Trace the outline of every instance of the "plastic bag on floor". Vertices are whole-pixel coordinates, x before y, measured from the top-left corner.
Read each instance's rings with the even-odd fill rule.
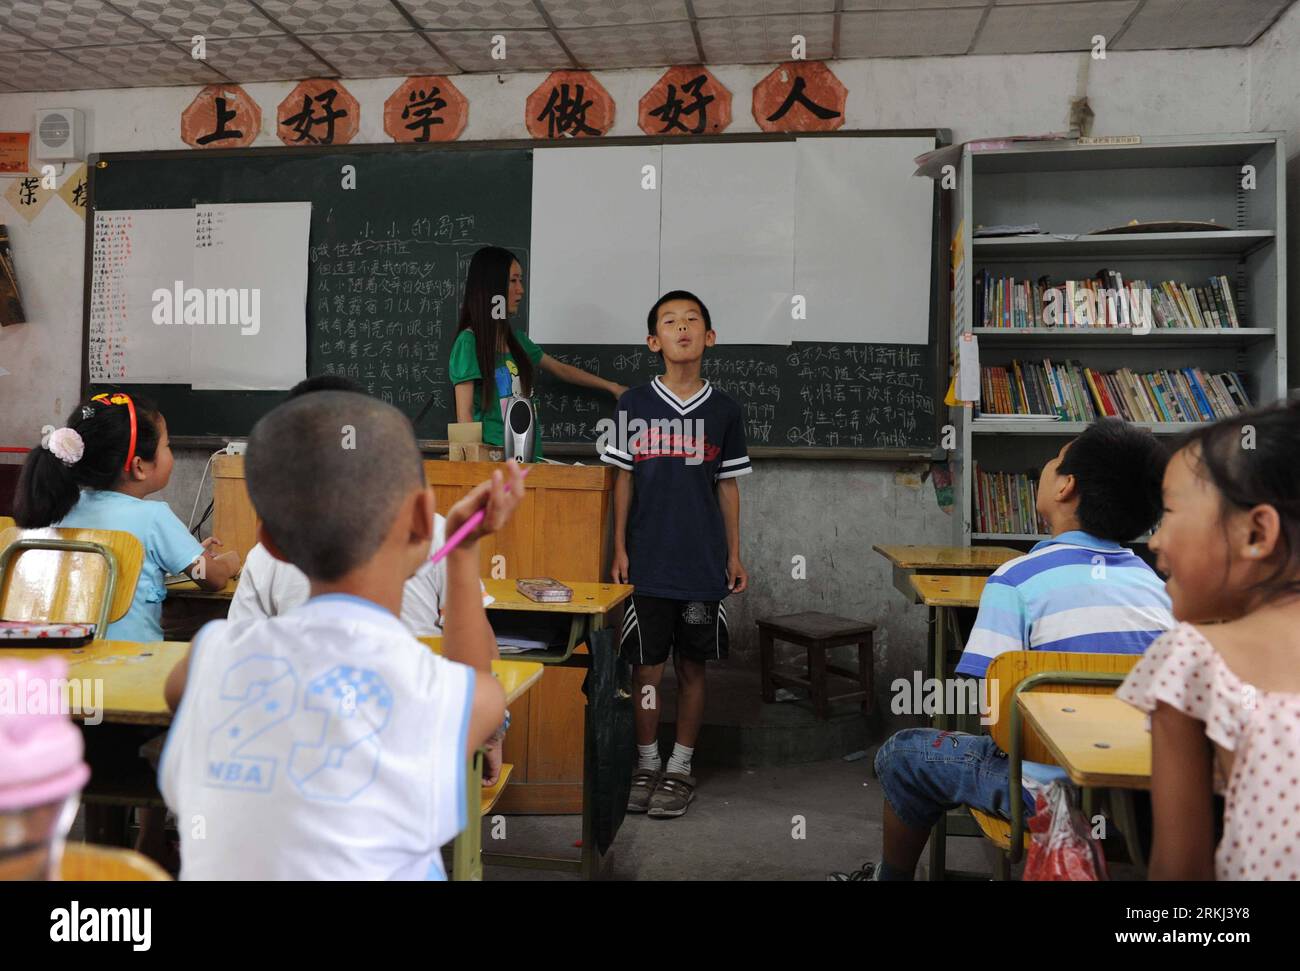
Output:
[[[1072,788],[1056,780],[1046,787],[1036,787],[1035,814],[1027,820],[1032,839],[1022,880],[1027,881],[1096,881],[1108,879],[1104,856],[1100,842],[1092,837],[1087,821],[1080,810],[1075,807],[1071,798]]]

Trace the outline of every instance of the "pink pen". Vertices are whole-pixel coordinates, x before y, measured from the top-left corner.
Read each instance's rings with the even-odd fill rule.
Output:
[[[466,536],[481,524],[486,515],[486,505],[471,515],[469,519],[447,540],[443,546],[430,556],[430,562],[435,564],[443,559],[464,540]],[[521,478],[526,477],[530,471],[530,467],[524,467],[521,471]]]

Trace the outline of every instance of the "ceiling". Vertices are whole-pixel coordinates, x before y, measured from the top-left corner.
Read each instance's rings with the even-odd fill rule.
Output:
[[[1295,0],[0,0],[0,92],[88,89],[282,80],[319,76],[368,77],[589,68],[659,67],[679,63],[777,63],[790,58],[791,34],[804,35],[809,59],[1023,53],[1087,50],[1098,33],[1112,50],[1169,49],[1250,45]],[[191,58],[190,38],[197,33],[206,37],[206,61]],[[504,34],[507,60],[491,59],[492,37]]]

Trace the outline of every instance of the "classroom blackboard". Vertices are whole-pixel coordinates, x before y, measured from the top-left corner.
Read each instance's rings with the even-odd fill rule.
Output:
[[[201,203],[299,201],[312,202],[307,315],[307,374],[343,373],[414,418],[433,400],[416,431],[421,439],[442,440],[454,415],[454,397],[446,372],[468,260],[480,245],[501,245],[517,254],[528,280],[533,150],[531,143],[491,143],[472,146],[371,146],[352,148],[257,149],[107,154],[91,158],[90,210],[185,208]],[[929,452],[937,441],[940,368],[935,286],[929,295],[932,339],[928,345],[816,344],[797,342],[797,321],[793,321],[790,347],[717,345],[706,353],[704,375],[742,404],[750,448],[851,454],[858,451]],[[183,443],[246,435],[259,417],[284,397],[284,392],[196,391],[185,385],[124,385],[127,390],[153,398],[167,418],[171,436]],[[538,383],[539,419],[550,454],[565,454],[564,442],[591,447],[601,418],[613,417],[613,399],[540,376]],[[631,386],[658,374],[658,358],[644,347],[644,308],[630,308],[627,335],[602,335],[590,344],[546,347],[552,356]],[[89,291],[92,219],[87,219],[86,287]],[[513,323],[527,330],[527,300]],[[343,188],[348,165],[355,177],[355,188]],[[574,286],[581,286],[582,267],[574,267]],[[83,341],[83,385],[89,385]]]

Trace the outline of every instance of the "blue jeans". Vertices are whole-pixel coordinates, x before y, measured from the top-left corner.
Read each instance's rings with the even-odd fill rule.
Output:
[[[886,799],[899,819],[911,828],[932,829],[946,811],[961,805],[968,805],[1006,819],[1010,819],[1010,761],[989,736],[922,728],[901,731],[889,738],[877,752],[875,768]],[[1034,796],[1022,788],[1026,816],[1033,814]],[[1033,771],[1036,763],[1024,763],[1026,777]]]

